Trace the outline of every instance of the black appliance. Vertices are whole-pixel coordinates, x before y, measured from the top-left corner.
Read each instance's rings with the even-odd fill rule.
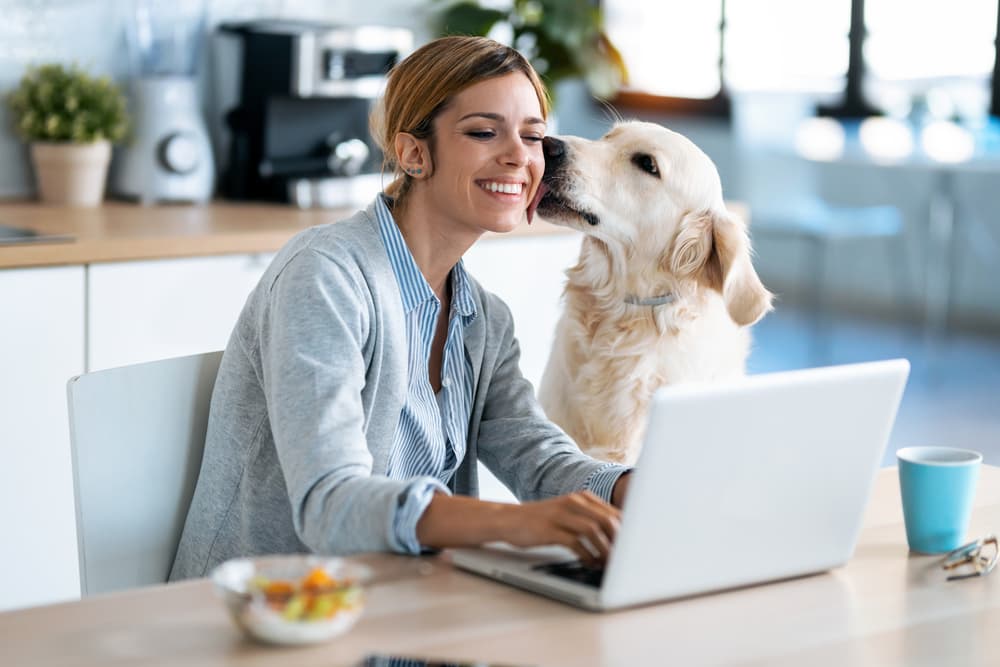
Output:
[[[368,202],[381,188],[382,154],[369,136],[368,119],[371,106],[382,91],[386,73],[412,49],[412,32],[401,28],[344,26],[284,20],[262,20],[220,25],[219,34],[239,75],[236,107],[226,110],[225,119],[229,134],[228,158],[221,183],[223,194],[231,199],[288,202],[304,208],[345,206]]]

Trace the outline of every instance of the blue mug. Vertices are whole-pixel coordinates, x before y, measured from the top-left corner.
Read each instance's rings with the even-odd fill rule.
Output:
[[[970,517],[982,456],[976,451],[943,447],[908,447],[897,451],[899,478],[907,541],[911,550],[918,553],[935,554],[951,551],[964,543]]]

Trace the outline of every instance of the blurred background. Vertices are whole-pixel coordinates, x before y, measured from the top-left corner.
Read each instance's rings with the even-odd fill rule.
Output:
[[[914,369],[893,439],[895,443],[964,446],[984,451],[989,462],[1000,463],[1000,292],[997,269],[1000,252],[1000,143],[998,139],[997,0],[814,0],[808,3],[791,0],[600,0],[497,1],[476,3],[451,15],[455,21],[478,17],[483,31],[528,51],[555,91],[555,132],[597,138],[618,117],[653,120],[687,135],[716,160],[727,199],[747,205],[760,276],[778,296],[777,309],[757,326],[750,370],[756,372],[901,356],[910,359]],[[135,74],[128,30],[134,30],[136,3],[126,0],[4,0],[0,30],[0,91],[13,88],[29,65],[44,62],[74,63],[123,83]],[[222,93],[237,75],[212,46],[220,23],[263,18],[396,27],[412,30],[414,47],[450,28],[441,19],[453,4],[443,0],[205,0],[191,34],[202,56],[191,64],[219,170],[225,169],[228,153]],[[594,17],[604,45],[601,63],[571,52],[576,68],[560,68],[556,58],[545,53],[545,31],[524,29],[550,20],[557,32],[583,14]],[[34,187],[25,145],[13,135],[5,106],[0,111],[0,198],[31,197]],[[549,342],[525,341],[528,376],[536,381]],[[620,57],[629,75],[621,86],[607,68]]]

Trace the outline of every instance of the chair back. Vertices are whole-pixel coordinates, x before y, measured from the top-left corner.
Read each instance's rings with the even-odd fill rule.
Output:
[[[201,465],[210,401],[222,353],[213,352],[86,373],[70,379],[67,385],[81,590],[83,596],[167,581]]]

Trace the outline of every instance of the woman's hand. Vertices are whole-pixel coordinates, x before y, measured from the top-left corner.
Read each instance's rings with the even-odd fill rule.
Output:
[[[417,524],[417,539],[423,546],[435,548],[478,546],[491,541],[501,541],[524,547],[559,544],[568,547],[587,565],[596,565],[606,561],[619,527],[621,510],[605,502],[589,491],[582,491],[546,500],[516,504],[488,502],[468,497],[436,494]]]
[[[520,511],[514,514],[515,522],[509,526],[507,535],[501,538],[511,544],[524,547],[542,545],[558,544],[569,548],[587,565],[597,565],[606,562],[620,524],[620,510],[604,501],[589,491],[582,491],[546,500],[526,503],[513,507]]]

